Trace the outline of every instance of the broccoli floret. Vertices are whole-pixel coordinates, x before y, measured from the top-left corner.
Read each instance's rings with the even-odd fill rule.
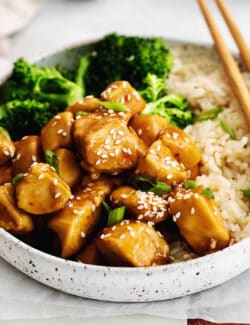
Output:
[[[183,96],[176,94],[167,94],[167,87],[163,79],[149,73],[145,79],[147,86],[141,93],[141,94],[147,102],[145,109],[140,114],[153,114],[158,115],[168,120],[170,124],[175,125],[181,128],[185,127],[193,122],[193,113],[189,110],[189,106],[187,100]]]
[[[0,125],[9,131],[13,140],[17,140],[24,136],[28,134],[40,134],[41,128],[58,112],[50,103],[46,102],[40,102],[32,99],[22,100],[14,100],[0,105]]]
[[[4,101],[7,101],[15,99],[35,99],[39,101],[47,101],[53,103],[58,106],[63,107],[73,104],[82,97],[82,90],[80,86],[62,76],[62,75],[55,67],[42,67],[29,64],[25,59],[19,59],[15,64],[12,76],[5,84],[2,88],[1,93]]]
[[[85,78],[87,92],[96,96],[110,83],[117,80],[128,80],[133,86],[139,90],[143,89],[145,87],[144,80],[148,73],[154,74],[158,77],[163,78],[167,77],[172,67],[173,60],[168,47],[163,38],[146,38],[135,36],[129,37],[113,33],[106,36],[96,44],[94,51],[90,57],[89,56],[90,61]]]

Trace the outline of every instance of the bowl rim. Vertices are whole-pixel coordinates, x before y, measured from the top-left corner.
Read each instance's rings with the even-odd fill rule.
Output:
[[[69,265],[75,268],[79,268],[91,270],[99,270],[117,272],[126,271],[132,273],[144,273],[145,271],[149,272],[153,270],[157,270],[160,271],[166,269],[174,271],[185,265],[186,267],[190,267],[202,261],[205,263],[211,259],[218,258],[222,255],[229,254],[233,251],[240,249],[241,246],[247,246],[250,242],[250,236],[243,239],[238,242],[223,249],[204,256],[199,256],[190,260],[156,266],[136,267],[129,267],[109,266],[89,264],[59,257],[45,252],[31,246],[16,237],[5,229],[0,227],[0,237],[2,236],[5,240],[24,250],[30,251],[40,258],[59,263],[62,265]],[[70,51],[85,46],[94,44],[104,36],[99,37],[94,37],[86,38],[81,41],[73,42],[67,45],[54,50],[46,52],[29,59],[31,63],[36,63],[64,51]],[[213,42],[192,41],[179,38],[174,38],[162,36],[158,36],[165,39],[167,43],[174,44],[193,45],[207,48],[208,49],[214,48]],[[9,70],[0,77],[0,84],[4,82],[10,75],[13,67],[11,66]],[[239,55],[235,51],[231,51],[235,57],[239,58]]]

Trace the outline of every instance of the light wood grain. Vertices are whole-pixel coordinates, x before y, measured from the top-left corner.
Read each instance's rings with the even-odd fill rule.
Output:
[[[221,59],[230,82],[233,90],[239,102],[243,112],[244,113],[249,126],[250,128],[250,96],[246,86],[244,82],[237,64],[234,59],[227,47],[217,27],[213,17],[206,3],[206,0],[198,0],[201,9],[214,40],[217,51]]]
[[[250,50],[245,39],[244,38],[237,25],[224,1],[225,0],[216,0],[216,2],[220,11],[223,16],[226,23],[238,47],[240,52],[241,57],[246,66],[247,70],[250,71]]]

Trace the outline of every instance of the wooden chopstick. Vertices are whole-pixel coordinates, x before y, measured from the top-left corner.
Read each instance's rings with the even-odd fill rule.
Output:
[[[250,73],[250,50],[243,36],[233,18],[229,10],[224,1],[225,0],[216,0],[217,5],[220,10],[229,29],[239,49],[241,57],[246,66],[247,69]]]
[[[218,53],[219,54],[232,87],[235,94],[239,102],[246,117],[249,126],[250,128],[250,96],[247,88],[242,77],[239,69],[232,55],[228,49],[217,27],[213,17],[206,3],[206,0],[198,0],[201,9],[210,31],[215,43]]]

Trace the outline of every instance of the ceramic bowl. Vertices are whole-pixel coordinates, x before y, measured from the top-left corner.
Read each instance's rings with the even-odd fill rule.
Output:
[[[250,237],[221,251],[189,261],[154,267],[131,268],[127,267],[112,267],[89,265],[75,262],[52,256],[33,248],[19,240],[4,230],[0,228],[0,256],[16,268],[30,277],[46,285],[73,295],[101,300],[121,302],[143,302],[170,299],[198,292],[218,285],[240,274],[250,267]],[[35,62],[46,65],[58,63],[70,67],[79,55],[91,49],[94,43],[89,42],[53,54]],[[173,42],[169,41],[170,47]]]

